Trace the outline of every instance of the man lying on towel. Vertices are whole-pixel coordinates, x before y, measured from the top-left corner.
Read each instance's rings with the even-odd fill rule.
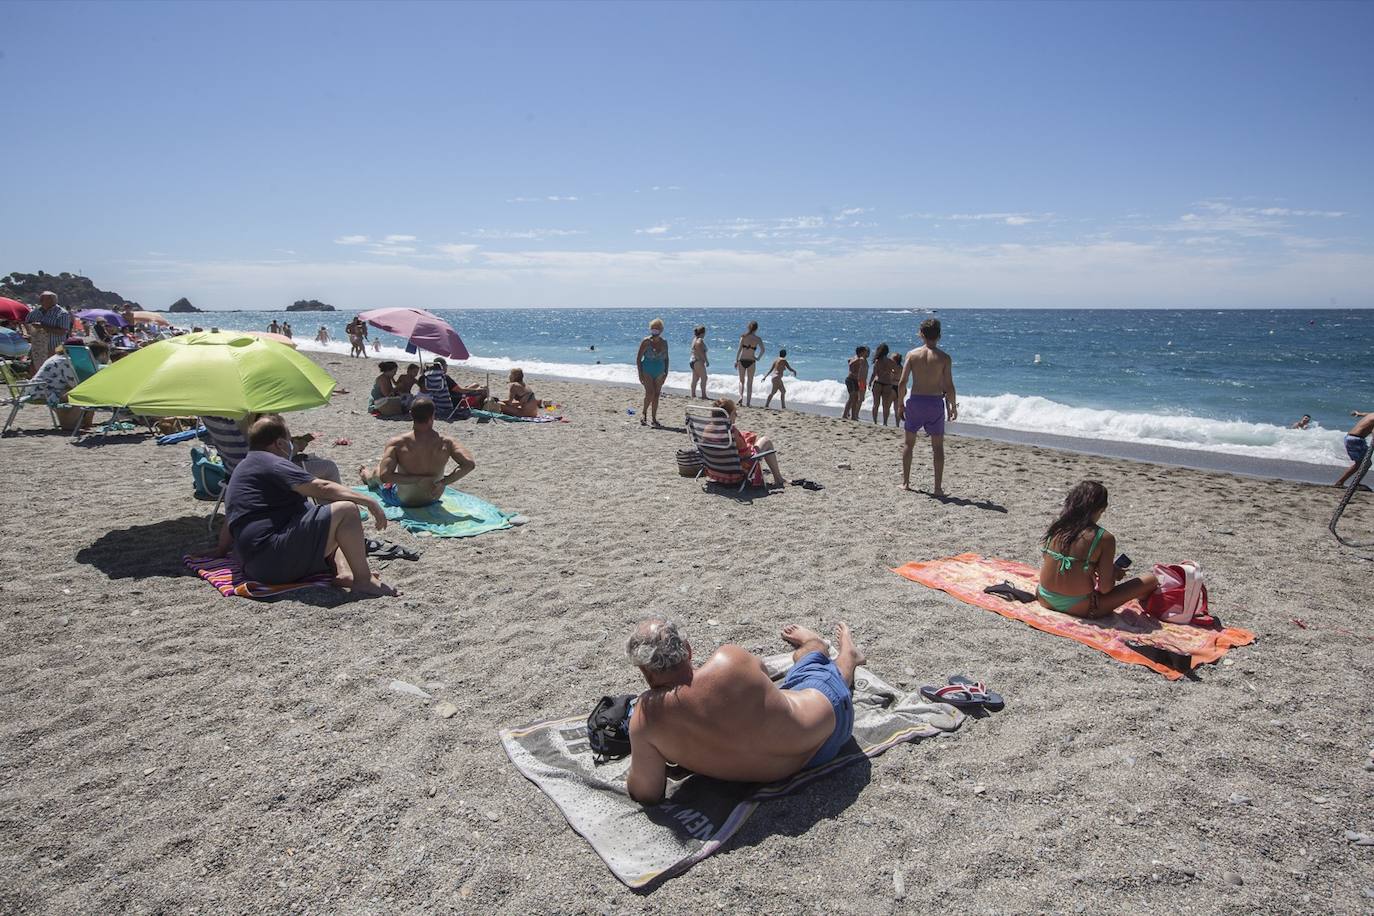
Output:
[[[379,464],[375,467],[363,466],[358,469],[363,485],[372,488],[392,486],[399,505],[410,507],[429,505],[441,499],[446,486],[455,482],[475,469],[475,462],[471,454],[452,437],[440,433],[434,428],[435,404],[429,397],[421,395],[413,399],[410,410],[413,423],[411,431],[394,437],[387,442]],[[456,465],[453,471],[444,473],[450,457]]]
[[[369,508],[379,531],[387,527],[384,513],[377,501],[340,484],[317,477],[290,461],[295,449],[282,416],[267,413],[253,422],[248,431],[249,453],[236,465],[225,490],[225,522],[221,530],[217,556],[228,555],[231,543],[248,577],[268,584],[287,584],[328,570],[334,574],[334,584],[363,595],[397,595],[395,590],[370,571],[359,504]]]
[[[663,801],[670,765],[676,778],[684,770],[724,780],[767,783],[831,761],[850,737],[854,719],[852,699],[854,669],[865,662],[844,622],[836,628],[837,658],[830,660],[826,644],[816,632],[793,624],[782,628],[781,637],[794,648],[794,665],[779,686],[770,679],[761,660],[737,645],[723,645],[699,668],[693,669],[691,647],[675,621],[655,615],[641,620],[627,642],[627,652],[650,686],[634,703],[629,723],[631,758],[627,788],[632,799],[649,806]]]

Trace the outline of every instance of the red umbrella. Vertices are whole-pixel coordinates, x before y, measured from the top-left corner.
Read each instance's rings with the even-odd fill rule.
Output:
[[[25,319],[31,310],[29,306],[12,299],[0,297],[0,320],[21,321]]]
[[[360,317],[369,324],[405,338],[418,349],[459,360],[467,359],[471,355],[455,330],[446,321],[426,311],[410,308],[389,308],[363,312]]]

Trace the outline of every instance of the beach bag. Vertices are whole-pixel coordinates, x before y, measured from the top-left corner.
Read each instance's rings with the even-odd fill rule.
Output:
[[[1197,563],[1189,561],[1181,564],[1164,565],[1156,564],[1152,570],[1159,582],[1159,588],[1140,602],[1147,613],[1163,621],[1178,624],[1189,624],[1195,622],[1212,622],[1208,612],[1208,600],[1204,574]]]
[[[599,765],[609,760],[622,758],[630,754],[629,718],[635,695],[628,694],[615,696],[602,696],[587,719],[587,738],[593,754],[595,764]]]
[[[196,447],[191,447],[193,487],[196,498],[204,500],[217,500],[230,475],[218,457],[211,457],[206,450]]]
[[[704,461],[698,449],[692,448],[677,449],[676,458],[680,477],[696,478],[704,467]]]

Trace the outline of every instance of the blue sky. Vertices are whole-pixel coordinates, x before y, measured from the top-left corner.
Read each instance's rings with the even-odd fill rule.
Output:
[[[184,295],[205,308],[273,308],[310,296],[351,308],[382,306],[866,306],[1285,307],[1374,304],[1374,4],[747,4],[166,3],[0,3],[0,110],[7,112],[0,271],[73,270],[154,308]]]

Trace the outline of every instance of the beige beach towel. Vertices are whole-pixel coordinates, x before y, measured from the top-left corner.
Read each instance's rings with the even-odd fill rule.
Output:
[[[901,743],[954,732],[966,717],[950,705],[928,703],[917,694],[905,694],[861,666],[855,676],[853,738],[831,762],[771,784],[732,783],[695,775],[670,785],[666,801],[648,809],[630,799],[624,786],[630,758],[595,766],[586,738],[585,714],[500,730],[502,744],[515,766],[555,803],[574,831],[584,837],[620,881],[633,888],[648,888],[681,873],[721,848],[765,801],[781,799],[826,776],[840,789],[826,800],[852,798],[868,779],[864,772],[847,781],[841,771]],[[790,653],[764,659],[771,677],[779,681],[793,664]],[[764,807],[764,815],[787,802],[781,801]],[[818,801],[808,807],[822,812],[825,807]]]

